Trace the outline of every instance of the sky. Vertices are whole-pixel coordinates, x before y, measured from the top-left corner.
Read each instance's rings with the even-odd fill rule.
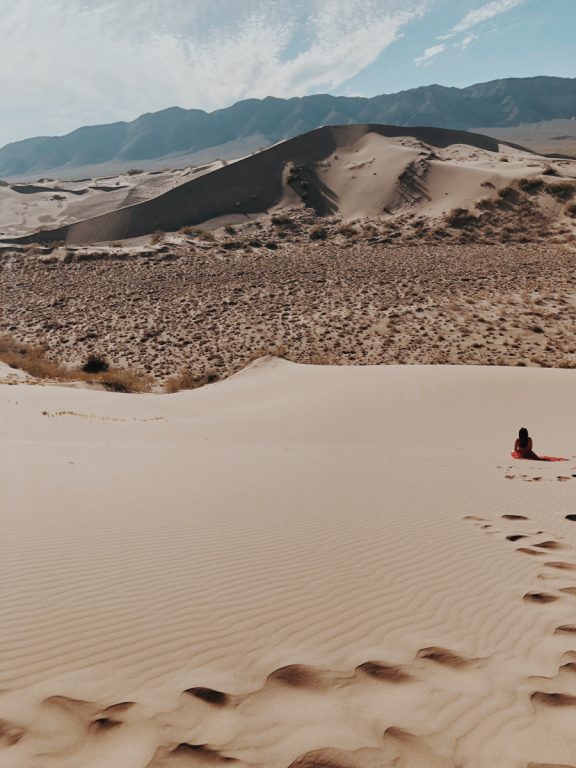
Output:
[[[63,134],[81,126],[133,119],[141,114],[175,106],[213,111],[250,97],[287,97],[321,93],[362,96],[390,93],[432,83],[461,87],[500,78],[545,75],[576,77],[576,0],[0,0],[0,145],[34,136]]]

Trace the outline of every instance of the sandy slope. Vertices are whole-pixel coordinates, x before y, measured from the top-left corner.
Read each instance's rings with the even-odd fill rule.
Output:
[[[519,768],[540,763],[576,765],[576,637],[571,629],[575,615],[576,524],[564,518],[575,510],[574,371],[470,367],[312,367],[270,360],[210,388],[168,396],[127,396],[57,387],[15,385],[0,387],[3,512],[0,607],[0,767],[5,768],[174,768],[231,763],[273,767],[457,766]],[[572,457],[566,464],[512,463],[507,452],[516,428],[527,421],[539,450]]]
[[[163,193],[189,180],[222,166],[221,162],[217,162],[196,168],[185,168],[175,171],[127,173],[111,177],[70,181],[44,179],[32,183],[0,184],[0,236],[14,237],[47,227],[52,228],[109,212],[125,206],[135,205]]]
[[[506,146],[506,153],[519,153],[519,161],[517,169],[499,167],[503,147],[493,138],[463,131],[431,128],[409,128],[379,125],[346,125],[323,127],[282,142],[223,167],[211,167],[212,172],[181,179],[177,185],[141,200],[127,198],[119,205],[104,212],[88,211],[75,222],[58,227],[43,227],[32,239],[40,241],[65,240],[69,245],[139,237],[159,230],[174,231],[185,225],[195,225],[232,216],[262,215],[277,205],[299,203],[310,207],[320,214],[340,212],[346,217],[377,215],[408,202],[412,207],[419,201],[431,200],[425,178],[432,162],[442,163],[445,159],[441,152],[448,151],[450,165],[461,166],[463,160],[482,157],[485,166],[483,174],[472,173],[471,191],[482,194],[481,181],[496,182],[533,175],[544,170],[548,160]],[[458,183],[439,208],[448,210],[460,196]]]

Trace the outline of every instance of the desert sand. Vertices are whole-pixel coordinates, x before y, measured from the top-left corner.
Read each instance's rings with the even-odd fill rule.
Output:
[[[202,224],[212,227],[244,222],[296,204],[319,215],[338,214],[346,221],[367,217],[388,217],[409,212],[433,221],[457,211],[469,211],[473,218],[489,217],[490,208],[518,202],[519,190],[527,195],[536,215],[556,220],[573,219],[573,207],[568,206],[576,194],[576,160],[547,158],[480,134],[433,128],[406,128],[378,125],[325,126],[226,164],[220,163],[163,174],[151,182],[149,172],[136,182],[125,176],[114,181],[127,190],[123,198],[108,181],[109,193],[94,191],[101,185],[92,183],[86,202],[70,203],[56,215],[53,208],[45,226],[47,213],[32,219],[27,208],[28,233],[18,239],[14,223],[5,236],[18,244],[61,242],[72,245],[119,241]],[[15,220],[15,197],[23,197],[10,184],[2,193],[8,204],[8,222]],[[68,196],[84,194],[63,181],[57,189],[69,188]],[[30,194],[39,197],[53,194],[36,187]],[[44,225],[36,232],[35,220]]]
[[[1,768],[150,768],[230,764],[271,768],[314,767],[499,768],[576,764],[576,522],[576,461],[573,371],[472,366],[306,366],[268,357],[222,383],[172,395],[124,395],[58,386],[4,385],[0,387],[3,518],[1,563],[0,712]],[[562,463],[513,462],[509,452],[519,425],[528,424],[537,450],[571,459]]]

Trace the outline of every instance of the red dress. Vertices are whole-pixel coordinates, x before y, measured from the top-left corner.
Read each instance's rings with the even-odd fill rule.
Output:
[[[515,458],[529,459],[534,460],[538,460],[541,458],[532,450],[533,446],[533,442],[529,436],[527,444],[525,447],[521,447],[519,438],[516,439],[514,449]]]
[[[567,458],[546,456],[538,456],[533,450],[533,443],[531,438],[528,438],[527,446],[523,447],[520,446],[520,440],[517,438],[515,442],[514,450],[511,454],[512,458],[517,459],[523,459],[554,462],[557,461],[566,461]]]

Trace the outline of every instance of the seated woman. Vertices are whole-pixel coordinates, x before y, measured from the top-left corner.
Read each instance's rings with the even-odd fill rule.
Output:
[[[533,442],[531,437],[529,436],[528,431],[524,426],[519,431],[519,435],[515,442],[514,449],[515,458],[529,459],[536,460],[540,460],[540,458],[533,450]]]

